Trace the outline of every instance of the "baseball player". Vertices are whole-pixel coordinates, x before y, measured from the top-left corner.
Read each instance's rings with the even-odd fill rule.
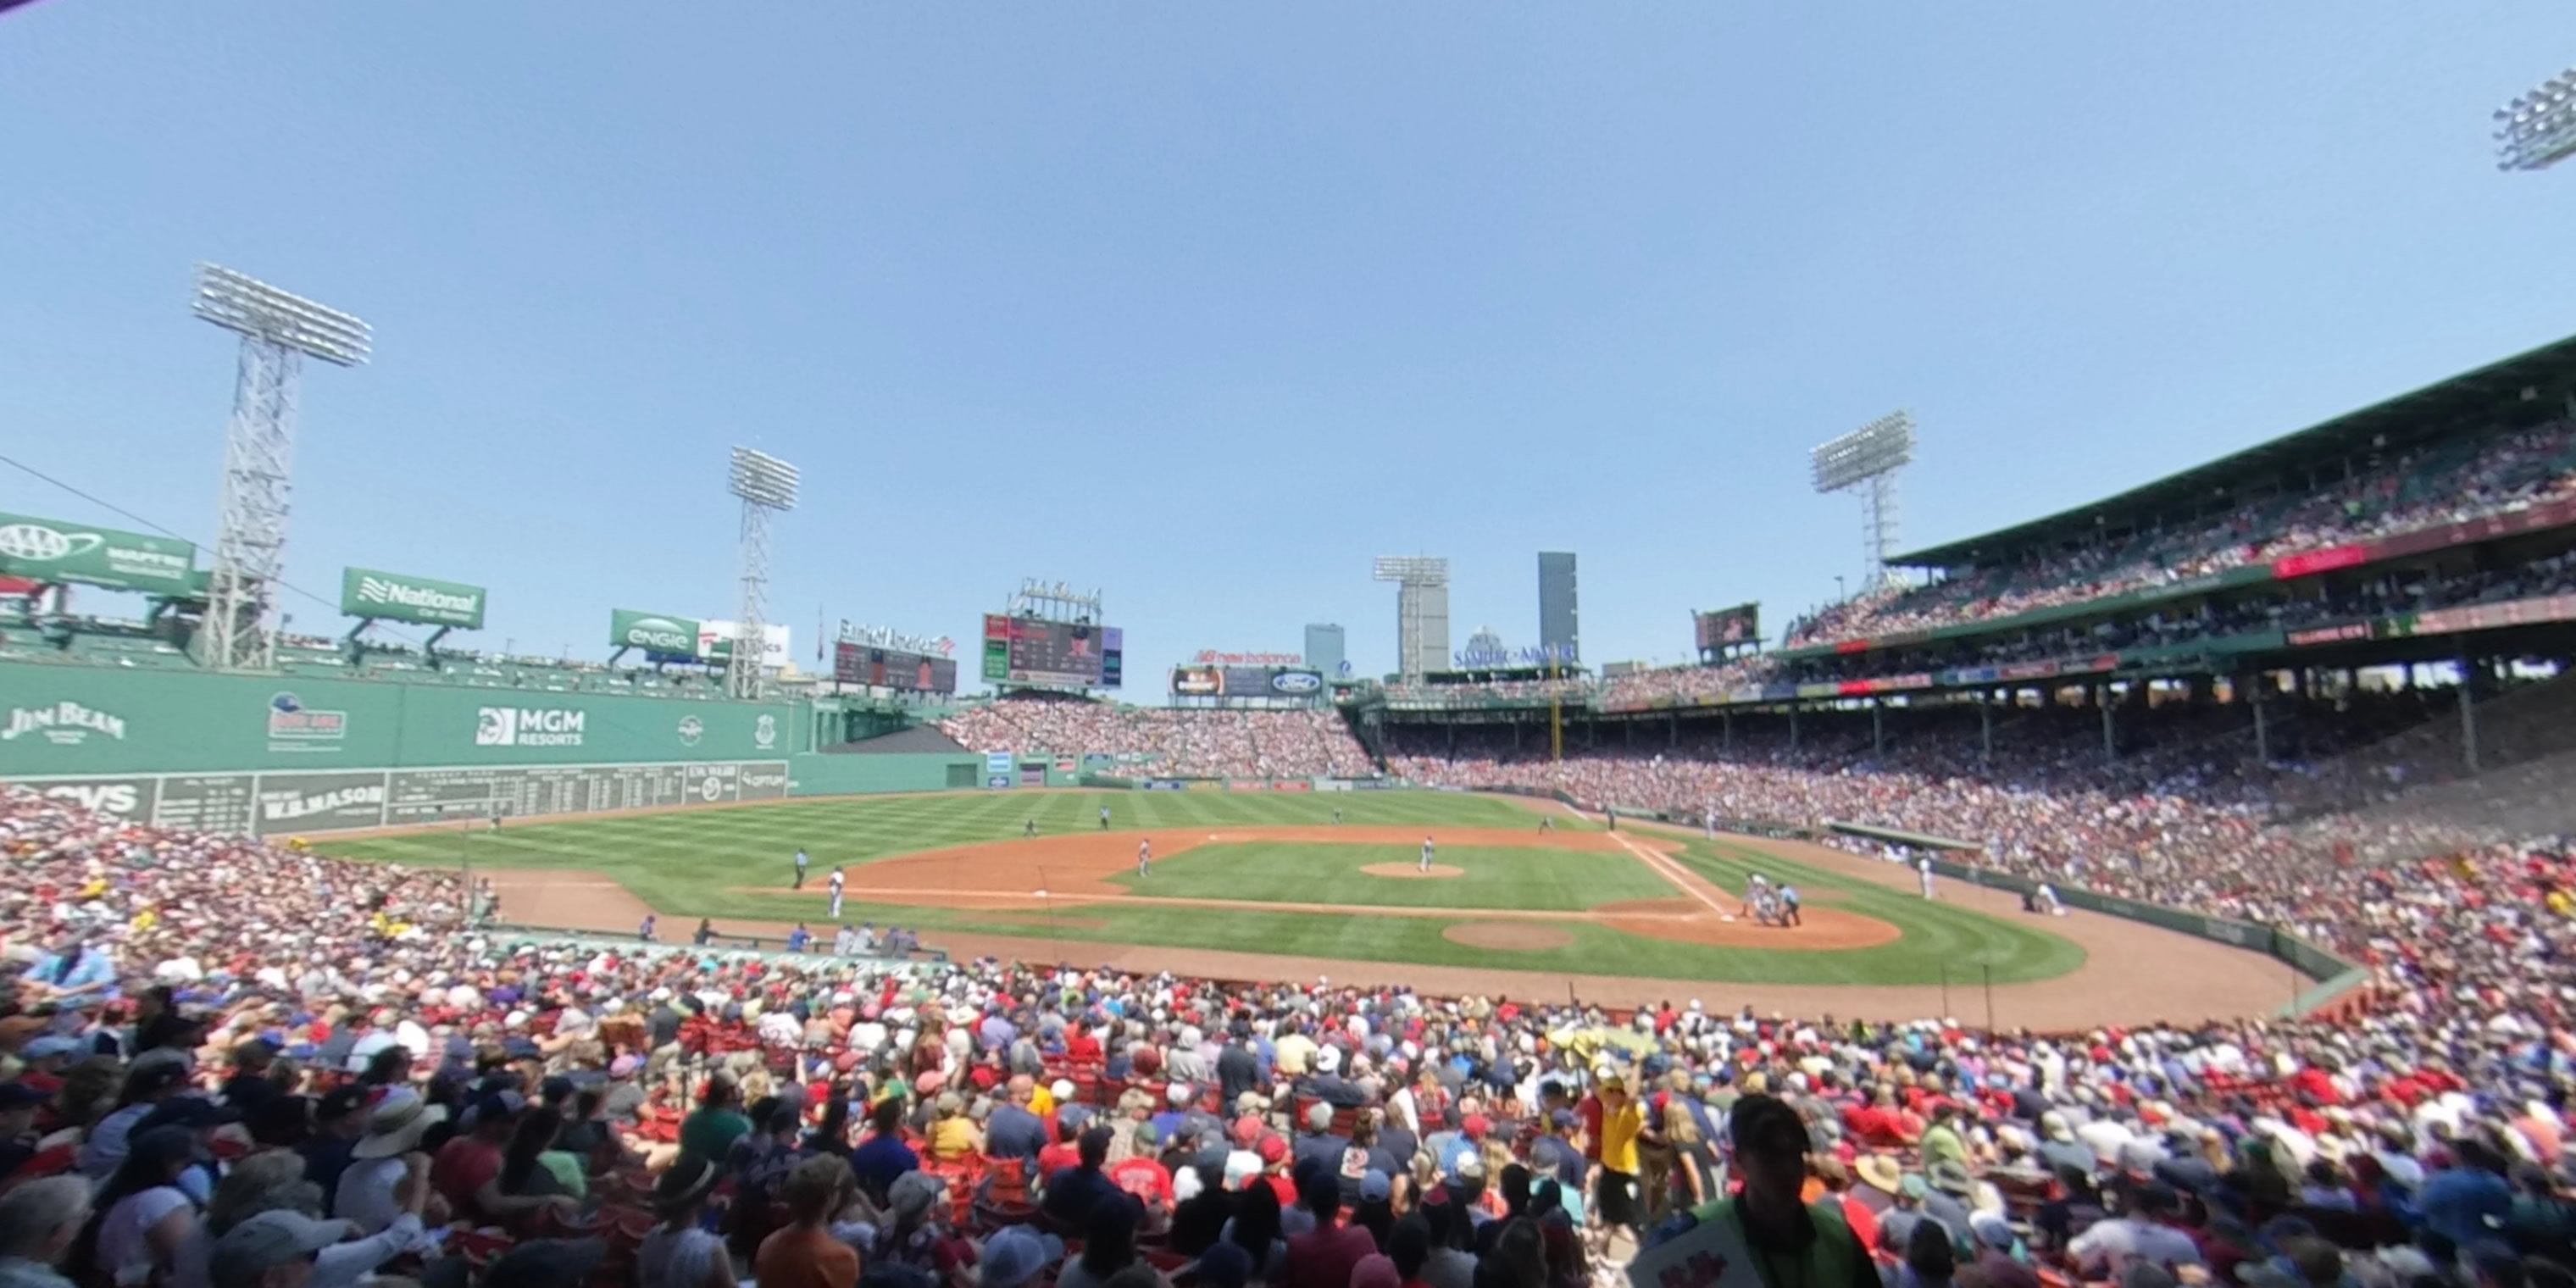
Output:
[[[1750,874],[1746,894],[1739,909],[1739,916],[1750,915],[1753,911],[1767,896],[1769,889],[1767,878],[1757,872]]]
[[[1033,816],[1025,821],[1024,826],[1024,838],[1033,838],[1036,834],[1035,822]]]
[[[1553,834],[1553,815],[1543,814],[1538,831],[1543,834]]]
[[[1149,875],[1152,856],[1150,838],[1140,839],[1137,855],[1136,874],[1141,878]]]
[[[1343,820],[1343,812],[1340,807],[1336,807],[1333,811],[1333,823],[1337,825],[1341,824]]]
[[[1111,811],[1108,806],[1104,805],[1099,810],[1098,816],[1100,830],[1110,830]]]
[[[1716,809],[1715,804],[1712,800],[1706,808],[1703,818],[1704,824],[1704,839],[1714,841],[1716,828],[1715,829]]]
[[[830,906],[829,919],[836,922],[840,919],[844,900],[845,873],[841,867],[836,866],[830,874],[828,879],[830,898]]]
[[[793,863],[795,876],[795,888],[801,890],[808,872],[809,858],[805,849],[799,848],[794,855]]]
[[[1433,839],[1427,835],[1421,847],[1418,871],[1425,874],[1430,872],[1434,862],[1435,848]]]
[[[1800,895],[1795,887],[1784,883],[1779,888],[1778,893],[1782,924],[1789,926],[1799,926],[1803,924],[1800,914]]]
[[[1922,899],[1930,900],[1935,897],[1935,875],[1931,861],[1927,855],[1918,859],[1916,863]]]

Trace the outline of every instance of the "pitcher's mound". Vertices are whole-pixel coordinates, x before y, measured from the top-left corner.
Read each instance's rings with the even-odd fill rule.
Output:
[[[1442,932],[1443,939],[1472,948],[1511,951],[1532,951],[1565,948],[1573,942],[1570,933],[1558,927],[1524,922],[1468,922],[1449,925]]]
[[[1360,869],[1364,874],[1379,877],[1410,879],[1451,878],[1463,875],[1463,869],[1450,865],[1435,863],[1426,871],[1420,869],[1415,863],[1399,863],[1369,864]]]

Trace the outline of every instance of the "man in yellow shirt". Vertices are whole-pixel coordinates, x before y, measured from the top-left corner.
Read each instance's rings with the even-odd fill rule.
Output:
[[[1634,1238],[1643,1238],[1636,1192],[1636,1178],[1639,1167],[1637,1140],[1643,1128],[1642,1112],[1616,1072],[1604,1073],[1596,1092],[1602,1111],[1600,1154],[1595,1183],[1599,1213],[1605,1233],[1625,1227]]]
[[[1309,1071],[1318,1048],[1316,1043],[1304,1033],[1302,1023],[1292,1021],[1289,1029],[1274,1040],[1274,1071],[1284,1081],[1304,1076]]]

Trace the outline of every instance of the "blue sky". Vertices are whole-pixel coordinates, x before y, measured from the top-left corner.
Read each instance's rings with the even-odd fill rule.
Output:
[[[210,535],[233,359],[228,337],[186,316],[190,264],[217,260],[366,316],[378,329],[373,367],[308,375],[289,579],[329,595],[346,563],[482,583],[493,590],[484,646],[601,656],[610,607],[731,616],[734,521],[719,484],[726,446],[747,441],[803,467],[806,505],[780,523],[772,609],[810,660],[816,612],[964,640],[1023,574],[1099,586],[1127,635],[1132,698],[1159,697],[1164,667],[1198,649],[1296,650],[1305,621],[1341,621],[1363,671],[1392,665],[1394,592],[1367,579],[1375,553],[1450,555],[1456,645],[1478,624],[1532,642],[1536,550],[1577,551],[1587,660],[1685,656],[1689,609],[1759,598],[1773,629],[1860,568],[1857,503],[1807,493],[1806,449],[1899,405],[1918,418],[1922,458],[1905,482],[1904,545],[1962,536],[2075,503],[2576,330],[2576,174],[2498,175],[2487,112],[2576,56],[2563,7],[2527,0],[2338,0],[2280,4],[972,5],[39,0],[0,19],[0,449],[200,540]],[[0,508],[114,522],[96,508],[0,468]]]

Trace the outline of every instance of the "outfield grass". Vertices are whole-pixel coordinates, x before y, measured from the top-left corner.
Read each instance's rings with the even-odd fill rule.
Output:
[[[795,849],[808,849],[817,879],[831,868],[950,846],[1014,840],[1032,818],[1046,835],[1097,830],[1097,809],[1109,805],[1116,830],[1324,825],[1338,807],[1349,825],[1535,828],[1530,810],[1503,799],[1437,792],[1299,794],[1102,792],[961,792],[922,796],[818,798],[764,806],[510,826],[497,833],[475,831],[316,842],[325,853],[425,865],[590,869],[619,880],[671,921],[700,917],[794,921],[818,911],[811,898],[788,895]],[[1208,866],[1219,886],[1202,896],[1246,900],[1242,910],[1095,904],[1054,917],[850,902],[844,920],[917,928],[935,945],[940,930],[1005,934],[1060,942],[1077,959],[1081,943],[1166,945],[1367,961],[1724,981],[1881,985],[1934,983],[1944,966],[1962,983],[1990,967],[1997,984],[2052,978],[2082,964],[2083,950],[2054,934],[1821,869],[1752,853],[1734,842],[1691,839],[1676,858],[1728,890],[1740,890],[1754,868],[1809,891],[1841,891],[1838,905],[1899,927],[1901,938],[1874,948],[1828,953],[1704,947],[1642,937],[1581,921],[1558,923],[1572,938],[1564,949],[1504,953],[1461,946],[1441,937],[1451,919],[1292,912],[1259,908],[1261,886]],[[1562,895],[1516,894],[1507,897],[1572,899],[1576,909],[1615,899],[1678,897],[1662,882],[1617,894],[1599,893],[1613,871],[1652,877],[1643,866],[1598,855],[1495,849],[1491,863],[1581,863]],[[1460,906],[1468,879],[1410,882],[1353,876],[1336,884],[1366,881],[1418,906]],[[1148,894],[1173,894],[1190,856],[1158,863]],[[1297,892],[1279,897],[1318,903],[1311,885],[1273,876]],[[1333,855],[1335,864],[1391,861],[1383,851],[1369,858]],[[1439,860],[1468,868],[1467,855],[1444,847]],[[1408,845],[1391,859],[1410,863],[1417,853]],[[1540,889],[1506,882],[1489,889]],[[1480,907],[1553,906],[1491,902]]]
[[[1461,868],[1459,877],[1429,880],[1374,876],[1361,869],[1386,863],[1410,868],[1420,857],[1415,845],[1339,845],[1278,841],[1255,841],[1194,846],[1167,860],[1157,859],[1148,878],[1123,873],[1111,880],[1134,894],[1165,897],[1222,898],[1264,903],[1323,903],[1378,907],[1580,911],[1616,902],[1674,897],[1675,889],[1623,850],[1579,854],[1544,848],[1439,846],[1434,862]]]

